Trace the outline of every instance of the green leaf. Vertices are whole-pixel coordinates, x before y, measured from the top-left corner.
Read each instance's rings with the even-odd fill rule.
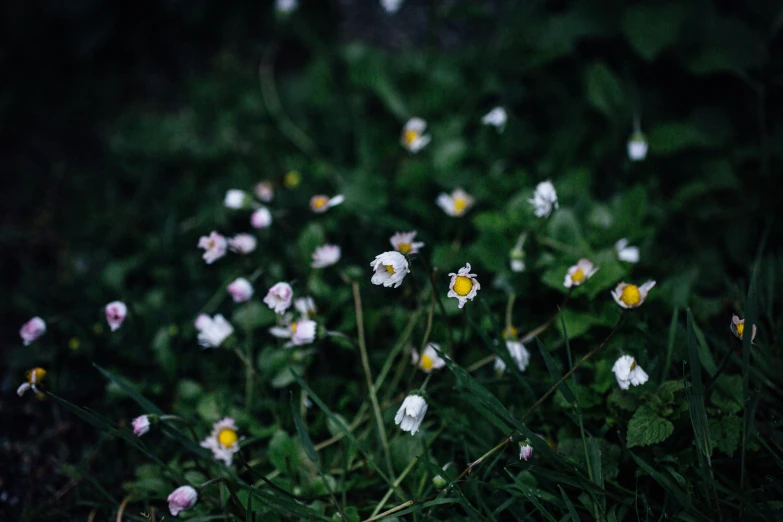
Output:
[[[281,474],[288,474],[297,470],[300,464],[299,459],[299,450],[291,437],[282,430],[277,430],[269,441],[267,450],[270,462]]]
[[[731,457],[738,448],[740,443],[742,424],[742,419],[733,415],[729,415],[717,418],[713,418],[709,420],[709,427],[713,448],[717,449]]]
[[[552,358],[550,354],[538,337],[536,337],[536,342],[551,376],[553,380],[553,385],[562,379],[562,375],[556,363]],[[575,405],[576,401],[575,397],[567,382],[562,382],[558,388],[558,389],[565,397],[570,404]]]
[[[664,156],[678,153],[685,150],[696,148],[701,148],[711,146],[713,142],[710,136],[704,131],[692,124],[685,122],[669,122],[659,124],[652,129],[647,136],[650,149],[656,155]]]
[[[275,324],[276,314],[268,307],[255,301],[250,301],[242,305],[237,306],[231,318],[232,323],[242,329],[254,329]]]
[[[742,410],[743,399],[742,376],[737,376],[721,375],[717,380],[713,391],[710,398],[712,403],[725,412],[730,413],[736,413]]]
[[[608,401],[619,408],[628,411],[636,411],[638,407],[638,397],[624,390],[615,388],[609,396]]]
[[[675,392],[682,391],[684,390],[684,385],[682,381],[668,381],[661,383],[658,388],[656,393],[663,403],[669,403],[674,401],[674,396]]]
[[[626,10],[621,22],[621,26],[623,33],[636,52],[647,61],[652,61],[666,48],[672,45],[676,40],[679,34],[685,18],[686,12],[684,5],[677,3],[648,5],[637,4],[629,6]]]
[[[659,443],[665,440],[673,433],[674,427],[671,422],[659,416],[651,409],[644,404],[635,413],[629,422],[626,437],[628,447],[641,446],[646,446]]]
[[[604,62],[599,61],[593,63],[586,68],[584,81],[587,98],[591,105],[601,112],[610,119],[615,119],[625,104],[625,95],[620,81],[614,73]]]
[[[573,504],[566,494],[562,487],[559,484],[558,486],[564,501],[568,509],[569,514],[571,518],[571,522],[582,522],[576,511]]]

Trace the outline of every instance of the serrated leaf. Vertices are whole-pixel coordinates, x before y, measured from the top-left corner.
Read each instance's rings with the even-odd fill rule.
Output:
[[[742,423],[741,418],[731,415],[709,419],[709,427],[713,448],[717,449],[731,457],[738,448],[740,443]]]
[[[679,381],[667,381],[662,383],[658,388],[656,393],[663,403],[669,403],[673,401],[675,392],[682,391],[684,390],[684,386],[683,382],[678,380]]]
[[[734,375],[721,375],[717,380],[713,391],[710,398],[712,403],[724,411],[730,413],[736,413],[742,410],[743,387],[742,389],[742,377]]]
[[[659,443],[665,440],[673,433],[674,427],[671,422],[659,416],[648,407],[643,405],[635,413],[629,422],[626,436],[627,444],[629,448],[636,446],[647,446]]]

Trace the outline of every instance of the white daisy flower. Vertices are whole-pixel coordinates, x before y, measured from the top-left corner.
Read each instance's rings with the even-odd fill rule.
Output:
[[[127,305],[123,302],[117,300],[106,305],[104,310],[106,319],[112,332],[113,332],[120,328],[126,317],[128,312]]]
[[[241,209],[247,205],[250,201],[249,197],[244,191],[236,189],[227,190],[224,201],[224,206],[231,209]]]
[[[30,344],[42,336],[46,331],[46,322],[41,318],[37,316],[24,323],[20,330],[19,334],[22,339],[25,346]]]
[[[596,273],[599,268],[594,266],[590,260],[584,258],[579,260],[576,264],[570,267],[565,275],[564,286],[568,288],[579,286]]]
[[[639,131],[632,134],[627,144],[627,151],[629,159],[633,161],[641,161],[645,159],[648,151],[648,144],[644,134]]]
[[[627,355],[623,355],[613,365],[612,370],[615,374],[619,387],[625,390],[629,389],[630,385],[637,386],[644,384],[648,380],[648,376],[636,362],[632,356]]]
[[[289,316],[283,321],[284,325],[270,328],[269,331],[274,337],[289,339],[291,340],[283,346],[286,348],[308,344],[315,340],[317,332],[317,323],[304,317],[293,322]]]
[[[516,244],[510,253],[510,267],[513,272],[522,272],[526,269],[525,260],[525,253],[523,249],[527,234],[523,232],[520,236]]]
[[[271,213],[268,208],[262,206],[256,210],[251,214],[250,222],[252,227],[258,229],[262,229],[267,228],[271,225],[272,221],[272,217]]]
[[[275,8],[278,13],[285,15],[290,14],[298,8],[298,0],[276,0],[275,4]]]
[[[254,251],[257,245],[257,241],[255,237],[249,234],[241,233],[228,240],[228,244],[231,251],[240,254],[248,254]]]
[[[293,291],[290,285],[285,282],[279,282],[271,287],[263,301],[265,303],[273,310],[280,315],[284,314],[286,310],[290,307],[293,295]]]
[[[615,248],[619,260],[631,263],[636,263],[640,260],[639,248],[635,246],[629,246],[629,242],[626,238],[622,238],[615,243]]]
[[[274,198],[274,187],[271,181],[261,181],[254,186],[254,192],[257,198],[261,201],[266,203],[271,202]]]
[[[317,311],[313,298],[309,296],[304,297],[295,299],[294,303],[295,309],[299,312],[301,316],[305,317],[309,317],[310,315],[314,315]]]
[[[316,248],[316,249],[312,255],[313,260],[311,264],[311,268],[324,268],[335,264],[341,259],[341,250],[339,246],[327,244]]]
[[[485,125],[490,125],[495,127],[499,133],[502,133],[504,129],[507,122],[508,117],[506,112],[504,108],[499,106],[494,108],[485,115],[483,117],[481,121]]]
[[[532,457],[533,453],[533,447],[528,443],[524,444],[520,446],[520,460],[528,461]]]
[[[239,452],[239,445],[240,439],[237,434],[237,428],[234,419],[227,417],[214,424],[210,436],[200,443],[201,447],[209,449],[212,451],[215,459],[223,461],[227,466],[231,466],[234,453]]]
[[[450,217],[460,217],[466,213],[474,203],[474,198],[468,194],[461,188],[456,188],[451,194],[441,193],[436,200],[436,202]]]
[[[376,285],[382,285],[386,287],[392,286],[396,288],[400,286],[406,274],[410,272],[408,262],[404,255],[396,251],[389,251],[378,255],[370,265],[374,270],[371,282]]]
[[[201,236],[197,247],[205,250],[203,257],[207,264],[211,264],[218,259],[226,255],[227,241],[225,237],[215,231],[212,231],[209,236]]]
[[[470,273],[471,269],[470,263],[466,263],[465,267],[459,269],[458,273],[450,273],[451,280],[447,297],[454,297],[458,299],[459,303],[459,308],[461,308],[466,304],[467,300],[473,300],[480,288],[480,284],[475,278],[476,274]]]
[[[407,396],[404,400],[401,406],[395,416],[395,424],[399,425],[402,430],[409,432],[413,435],[418,431],[426,413],[428,408],[427,403],[424,398],[418,395],[413,394]]]
[[[730,328],[733,334],[741,340],[743,339],[743,337],[745,326],[745,320],[743,319],[740,320],[737,315],[733,315]],[[752,344],[756,336],[757,330],[756,325],[753,325],[752,330],[751,342]]]
[[[228,285],[227,289],[232,298],[235,303],[244,302],[248,301],[254,293],[254,290],[252,285],[246,278],[238,278]]]
[[[197,338],[200,345],[206,348],[218,348],[226,338],[233,334],[234,330],[231,324],[227,321],[223,315],[218,314],[211,318],[207,314],[202,314],[195,320],[195,326],[199,333]]]
[[[389,239],[391,244],[395,250],[405,255],[418,253],[420,248],[424,246],[424,242],[413,242],[417,234],[417,231],[406,232],[407,233],[397,232]]]
[[[625,309],[633,309],[639,307],[646,299],[649,291],[655,286],[656,282],[652,280],[649,280],[640,286],[620,282],[612,292],[612,296],[619,306]]]
[[[186,485],[187,486],[182,486],[173,491],[167,498],[169,508],[171,515],[175,517],[182,511],[190,509],[197,503],[198,497],[198,493],[193,487]]]
[[[424,351],[421,355],[413,348],[411,355],[413,364],[417,365],[420,369],[426,373],[430,373],[434,369],[440,369],[444,367],[445,363],[444,359],[439,356],[436,350],[440,349],[439,345],[435,343],[428,343]]]
[[[397,12],[400,8],[402,6],[403,0],[381,0],[380,2],[383,9],[389,14],[393,14]]]
[[[41,384],[47,376],[47,372],[43,368],[37,367],[26,372],[26,382],[19,386],[17,390],[18,397],[22,397],[28,390],[32,389],[35,393],[39,393],[37,386]]]
[[[314,195],[310,201],[310,207],[313,212],[318,213],[323,213],[335,206],[339,205],[344,202],[344,195],[337,195],[329,199],[326,195]]]
[[[412,153],[417,153],[431,141],[431,137],[423,134],[426,129],[427,125],[426,121],[420,118],[414,117],[409,120],[405,125],[402,132],[401,141],[402,146]]]
[[[506,346],[512,359],[516,364],[520,372],[524,372],[529,364],[530,358],[531,357],[530,353],[521,342],[510,340],[506,340]],[[496,356],[494,367],[497,373],[502,373],[506,370],[506,365],[502,358]]]
[[[528,200],[533,206],[536,217],[549,217],[553,209],[555,210],[559,209],[559,205],[556,191],[551,181],[545,181],[538,184],[535,190],[533,198]]]

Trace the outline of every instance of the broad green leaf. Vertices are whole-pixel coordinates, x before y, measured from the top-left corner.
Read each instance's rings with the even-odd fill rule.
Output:
[[[625,95],[620,81],[615,74],[604,62],[599,61],[593,63],[586,68],[585,73],[585,88],[587,98],[591,105],[610,119],[616,119],[625,106]]]
[[[672,45],[678,37],[684,21],[686,13],[685,4],[671,3],[662,5],[654,5],[634,4],[627,7],[621,21],[621,26],[623,33],[637,53],[648,61],[652,61],[666,48]]]
[[[673,433],[674,427],[671,422],[659,416],[647,406],[643,404],[635,413],[629,422],[626,436],[627,444],[629,448],[636,446],[646,446],[659,443],[665,440]]]
[[[733,415],[729,415],[721,417],[709,419],[709,427],[711,439],[714,448],[719,450],[729,456],[732,457],[739,446],[740,442],[742,427],[742,419]]]
[[[743,401],[742,382],[742,377],[734,375],[721,375],[716,382],[710,398],[711,402],[725,412],[730,413],[736,413],[742,410]]]

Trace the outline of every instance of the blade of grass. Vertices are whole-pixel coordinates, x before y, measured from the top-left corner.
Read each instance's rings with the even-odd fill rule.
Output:
[[[661,382],[665,382],[667,378],[671,363],[675,343],[677,324],[679,313],[679,307],[675,307],[672,316],[668,332],[667,349],[665,361],[664,365],[662,369]]]
[[[572,503],[561,486],[559,484],[558,486],[564,501],[568,509],[572,522],[582,522]]]
[[[754,409],[748,407],[751,400],[750,381],[750,367],[752,336],[753,329],[757,322],[756,290],[757,270],[754,268],[745,305],[745,322],[746,328],[742,340],[742,375],[743,397],[743,425],[741,443],[740,492],[744,491],[746,476],[746,454],[749,431],[752,424],[752,413]],[[740,521],[743,517],[744,511],[740,509]]]
[[[565,397],[567,401],[573,405],[577,402],[574,395],[568,384],[564,380],[560,371],[556,363],[548,351],[538,337],[535,338],[536,342],[540,352],[544,360],[551,377],[555,383],[562,383],[562,387],[559,388],[561,392]],[[570,377],[574,377],[572,373]]]

